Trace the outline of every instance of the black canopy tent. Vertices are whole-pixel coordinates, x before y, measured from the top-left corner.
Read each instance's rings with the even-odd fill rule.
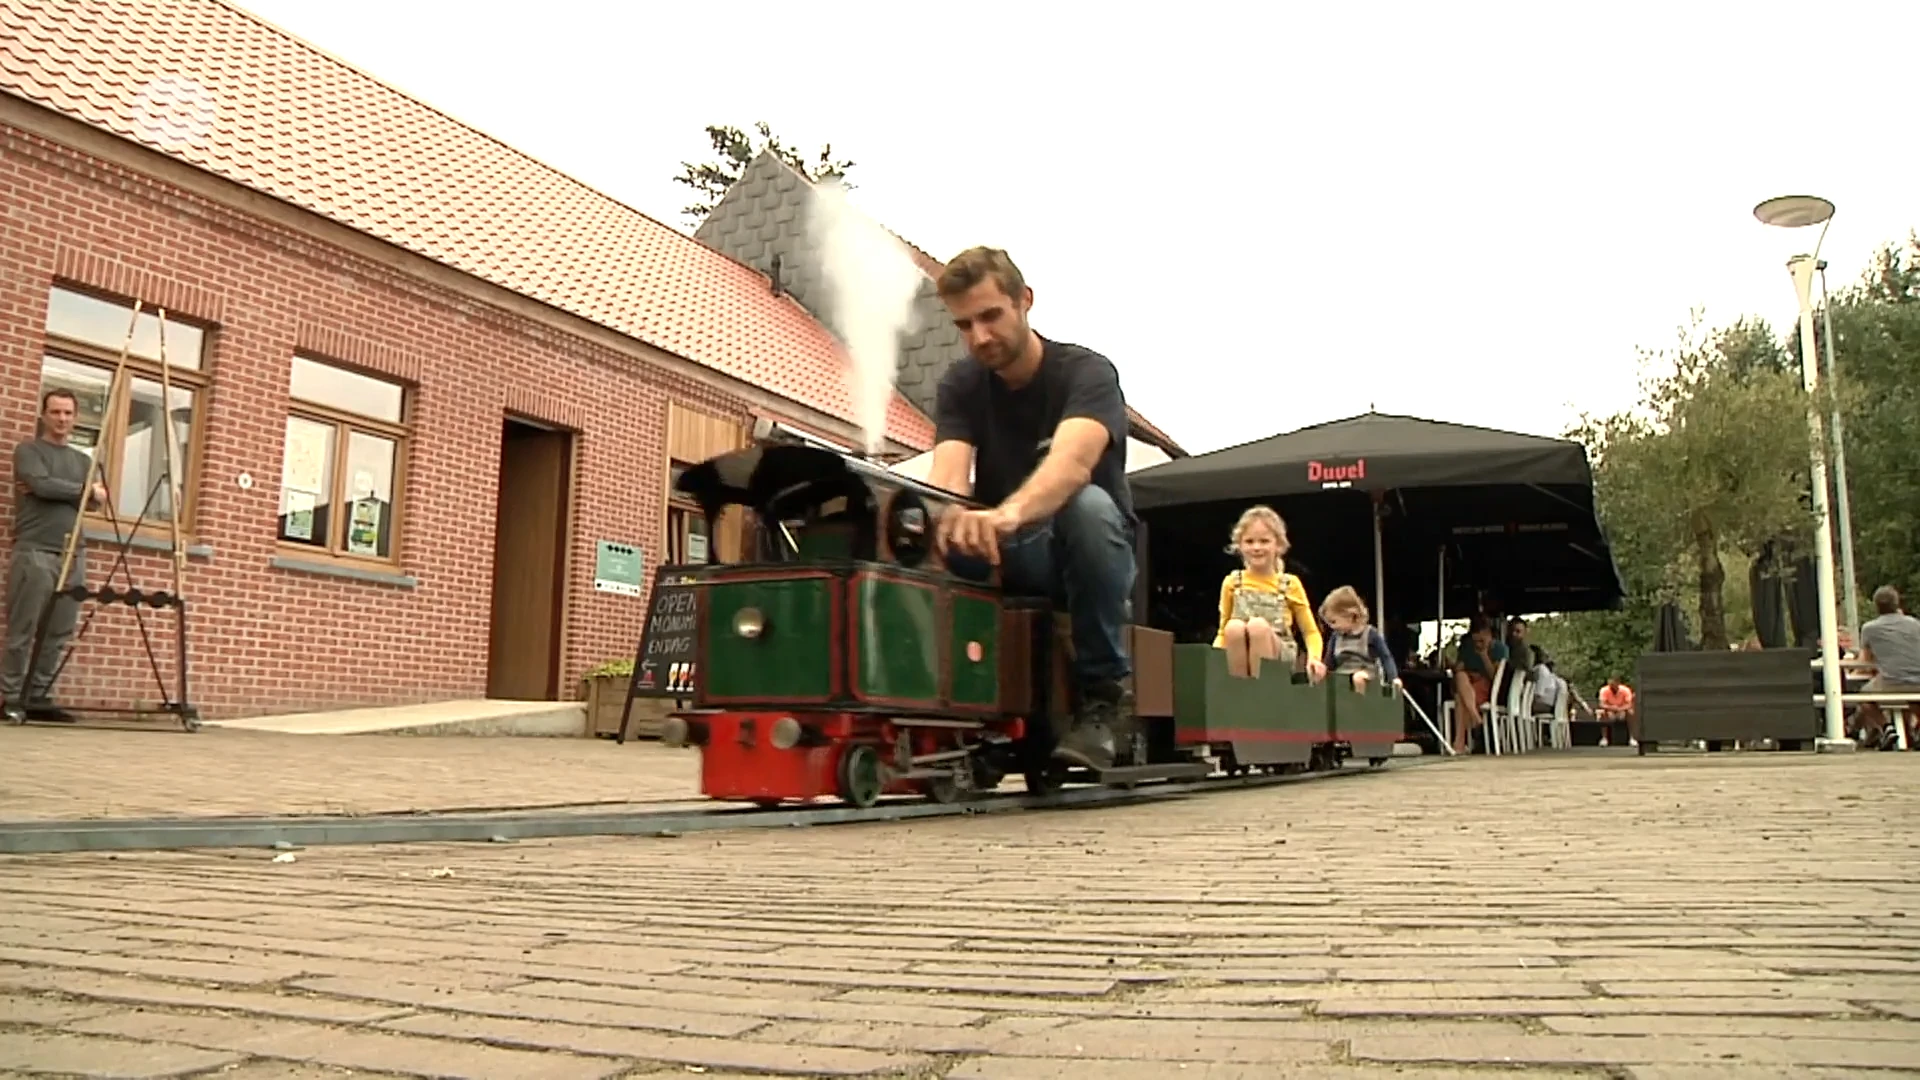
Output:
[[[1583,447],[1574,442],[1372,412],[1146,469],[1129,476],[1136,507],[1147,526],[1151,619],[1197,628],[1216,603],[1219,577],[1238,563],[1226,549],[1232,524],[1248,505],[1265,502],[1289,522],[1289,569],[1302,577],[1315,599],[1343,583],[1371,593],[1376,622],[1420,622],[1439,610],[1445,619],[1478,612],[1487,594],[1509,615],[1618,607],[1625,591],[1593,506],[1591,471]]]

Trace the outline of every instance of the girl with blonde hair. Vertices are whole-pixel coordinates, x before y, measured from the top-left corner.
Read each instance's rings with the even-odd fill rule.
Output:
[[[1401,682],[1393,657],[1383,634],[1371,625],[1367,606],[1351,586],[1342,586],[1333,590],[1324,599],[1319,612],[1330,630],[1326,643],[1327,662],[1334,673],[1350,676],[1354,691],[1364,693],[1369,683],[1387,682],[1399,688]]]
[[[1317,683],[1325,673],[1321,635],[1300,580],[1284,571],[1284,555],[1290,549],[1284,521],[1269,507],[1259,504],[1244,512],[1231,532],[1231,549],[1241,557],[1243,567],[1226,576],[1221,587],[1221,624],[1214,646],[1226,650],[1229,673],[1236,677],[1256,676],[1261,660],[1279,660],[1290,672],[1296,663],[1297,651],[1293,631],[1297,627],[1305,639],[1310,677]]]

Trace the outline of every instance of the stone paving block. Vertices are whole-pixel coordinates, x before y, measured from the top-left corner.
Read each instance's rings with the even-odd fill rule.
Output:
[[[1629,1065],[1623,1070],[1629,1080],[1863,1080],[1892,1080],[1897,1076],[1910,1076],[1910,1072],[1883,1072],[1877,1068],[1871,1072],[1863,1072],[1857,1068],[1810,1068],[1803,1065]]]
[[[483,1017],[425,1014],[384,1023],[382,1027],[396,1031],[533,1048],[545,1052],[562,1051],[614,1055],[655,1063],[715,1069],[779,1070],[822,1076],[853,1076],[885,1070],[900,1072],[924,1068],[930,1060],[924,1056],[835,1047],[821,1047],[675,1036],[630,1030]]]
[[[0,992],[0,1024],[13,1024],[27,1026],[57,1026],[107,1011],[109,1007],[91,1003],[67,1001],[52,997]]]
[[[1360,1017],[1394,1017],[1538,1016],[1559,1015],[1609,1016],[1616,1015],[1689,1015],[1787,1017],[1825,1017],[1863,1014],[1844,1000],[1782,996],[1771,998],[1616,998],[1546,999],[1360,999],[1319,1001],[1314,1011],[1321,1016]]]
[[[740,967],[706,967],[688,973],[688,978],[748,981],[759,979],[829,987],[869,987],[880,986],[913,989],[966,991],[1043,996],[1100,996],[1111,992],[1115,985],[1114,980],[946,975],[921,975],[906,973],[857,973],[784,969],[776,973]]]
[[[186,1076],[243,1060],[243,1055],[156,1041],[135,1041],[48,1032],[0,1030],[0,1068],[19,1070],[27,1075],[50,1074],[117,1080],[136,1080]]]
[[[107,1004],[80,1006],[93,1013],[108,1011],[116,1004],[191,1009],[211,1009],[331,1023],[359,1024],[389,1017],[406,1010],[399,1008],[326,998],[293,992],[235,990],[83,972],[48,969],[12,978],[9,985],[88,998]],[[7,1014],[0,1007],[0,1019]]]
[[[1216,1025],[1205,1028],[1183,1022],[1086,1020],[1038,1033],[1010,1038],[993,1048],[993,1054],[1014,1057],[1051,1057],[1210,1063],[1302,1061],[1331,1061],[1334,1045],[1326,1040],[1269,1038],[1257,1034],[1229,1035]]]
[[[1373,1067],[1302,1061],[1264,1061],[1260,1063],[1172,1063],[1165,1061],[1124,1061],[1120,1059],[1061,1059],[1057,1057],[983,1057],[955,1065],[947,1073],[947,1080],[1195,1080],[1487,1080],[1488,1072],[1474,1068]],[[1602,1073],[1564,1068],[1502,1068],[1493,1074],[1499,1080],[1575,1080],[1583,1077],[1601,1080]]]
[[[1825,1019],[1712,1015],[1674,1016],[1644,1015],[1596,1017],[1570,1016],[1543,1016],[1539,1022],[1552,1033],[1575,1035],[1745,1037],[1886,1040],[1920,1043],[1920,1022],[1909,1020],[1859,1019]]]
[[[1487,1071],[1452,1068],[1389,1067],[1290,1061],[1272,1061],[1257,1063],[1198,1063],[1104,1059],[1082,1059],[993,1057],[963,1061],[946,1073],[945,1080],[1191,1080],[1487,1080]],[[1500,1080],[1568,1080],[1590,1074],[1558,1069],[1504,1069],[1494,1074]]]
[[[1349,1046],[1353,1059],[1362,1061],[1422,1063],[1568,1065],[1694,1064],[1744,1064],[1799,1067],[1920,1068],[1920,1043],[1802,1038],[1702,1038],[1671,1036],[1643,1037],[1530,1035],[1526,1036],[1473,1039],[1389,1036],[1355,1038]]]
[[[493,980],[491,986],[500,987],[533,979],[557,982],[624,987],[678,993],[701,993],[786,1000],[814,1000],[833,994],[842,987],[829,983],[806,983],[749,978],[712,978],[694,974],[657,975],[534,963],[515,965],[455,958],[444,963],[435,970],[461,972]]]
[[[110,953],[85,953],[60,950],[0,946],[0,958],[30,965],[122,975],[137,975],[180,980],[245,986],[277,982],[301,973],[299,965],[287,963],[257,963],[247,964]]]
[[[365,1029],[350,1029],[268,1019],[141,1012],[112,1014],[71,1025],[73,1032],[196,1046],[246,1056],[264,1057],[374,1071],[441,1076],[483,1076],[491,1080],[602,1080],[627,1070],[623,1062],[561,1053],[539,1053],[485,1045],[478,1042],[432,1039]]]
[[[536,1020],[548,1020],[714,1036],[734,1036],[766,1023],[763,1019],[684,1010],[534,996],[505,992],[448,992],[403,984],[384,985],[363,980],[325,979],[303,980],[295,984],[321,993],[433,1010]]]
[[[299,1064],[283,1061],[256,1059],[245,1064],[225,1067],[207,1080],[415,1080],[395,1073],[374,1073],[362,1070],[320,1065]],[[714,1080],[709,1077],[701,1080]]]
[[[902,993],[896,1002],[869,1004],[840,999],[804,1000],[675,992],[575,983],[537,981],[516,986],[506,993],[589,1003],[603,1002],[644,1008],[673,1009],[772,1020],[778,1019],[911,1024],[922,1026],[959,1027],[973,1025],[986,1017],[986,1012],[946,1006],[946,997]]]
[[[756,1030],[747,1038],[754,1042],[831,1047],[849,1047],[869,1050],[937,1055],[988,1053],[1012,1035],[1029,1034],[1033,1032],[998,1028],[922,1028],[909,1025],[845,1022],[778,1022]],[[1065,1018],[1053,1018],[1056,1023],[1065,1022]],[[1008,1019],[1027,1020],[1035,1018],[1014,1017]]]
[[[472,989],[494,988],[523,980],[519,977],[472,969],[474,965],[504,966],[498,962],[448,958],[436,964],[406,965],[324,957],[298,957],[285,954],[271,954],[257,958],[260,965],[274,977],[255,981],[280,983],[295,978],[325,976],[387,980],[399,983]],[[169,971],[188,972],[203,968],[216,972],[245,971],[246,955],[227,949],[192,946],[169,946],[161,954],[144,957],[146,964],[130,973],[193,980],[194,974],[173,974]]]

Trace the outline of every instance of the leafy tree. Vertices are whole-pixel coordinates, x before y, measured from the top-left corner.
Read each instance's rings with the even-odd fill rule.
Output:
[[[754,125],[759,137],[758,143],[746,133],[735,127],[708,125],[705,130],[718,157],[717,161],[696,165],[683,161],[683,174],[672,178],[702,194],[703,201],[685,206],[682,212],[696,228],[721,200],[751,162],[763,152],[771,152],[813,182],[834,178],[850,189],[844,177],[856,162],[833,159],[831,143],[823,146],[815,159],[810,162],[775,136],[765,121]]]
[[[1844,413],[1850,501],[1860,593],[1864,599],[1879,584],[1894,584],[1906,595],[1920,598],[1920,439],[1916,439],[1916,418],[1920,418],[1920,235],[1910,235],[1903,246],[1882,246],[1857,284],[1834,295],[1832,302],[1834,348]]]
[[[1787,324],[1783,342],[1757,320],[1743,319],[1716,332],[1702,332],[1697,314],[1675,357],[1642,357],[1660,363],[1641,408],[1611,417],[1585,419],[1570,436],[1585,441],[1594,464],[1596,495],[1628,592],[1624,610],[1553,616],[1534,621],[1531,637],[1555,657],[1559,673],[1588,695],[1610,675],[1631,676],[1637,657],[1651,647],[1659,604],[1671,601],[1697,614],[1696,632],[1704,647],[1724,647],[1752,633],[1746,567],[1768,539],[1784,552],[1807,551],[1811,543],[1806,397],[1801,379],[1797,322]],[[1920,233],[1877,251],[1859,281],[1831,300],[1838,379],[1826,379],[1814,404],[1825,415],[1837,402],[1844,416],[1860,593],[1887,582],[1920,599],[1920,441],[1912,434],[1920,409]]]
[[[1687,591],[1697,595],[1697,630],[1702,648],[1726,649],[1730,638],[1726,605],[1726,551],[1756,552],[1766,541],[1807,531],[1807,397],[1771,330],[1748,318],[1717,331],[1704,332],[1697,312],[1672,356],[1643,354],[1643,364],[1658,372],[1644,379],[1644,407],[1601,419],[1585,418],[1577,432],[1595,461],[1596,495],[1622,565],[1634,567],[1646,600],[1681,599]]]

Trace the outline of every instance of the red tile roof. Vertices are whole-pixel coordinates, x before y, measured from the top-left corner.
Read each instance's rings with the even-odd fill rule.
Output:
[[[831,333],[788,296],[775,296],[766,276],[420,102],[354,67],[220,0],[0,0],[0,88],[536,300],[844,420],[855,416],[845,376],[849,363]],[[889,411],[889,435],[917,449],[931,446],[932,423],[898,393]]]

